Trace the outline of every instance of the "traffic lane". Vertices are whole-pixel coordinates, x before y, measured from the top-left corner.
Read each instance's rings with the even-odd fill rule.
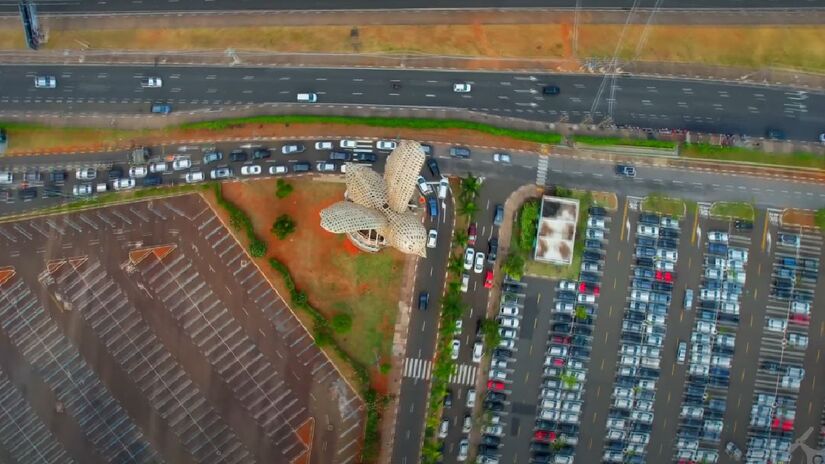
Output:
[[[776,236],[776,228],[770,224],[765,210],[757,210],[749,251],[744,292],[740,302],[740,322],[737,329],[726,410],[724,417],[725,425],[721,438],[723,444],[732,441],[745,452],[747,443],[751,408],[754,396],[756,376],[759,365],[759,355],[763,334],[764,320],[767,308],[768,295],[771,285],[771,274],[773,266],[772,252],[763,248],[763,240],[767,232]]]
[[[0,68],[0,75],[6,83],[0,98],[10,111],[24,105],[32,109],[45,110],[53,108],[55,104],[37,103],[23,97],[65,95],[75,97],[132,98],[136,94],[150,98],[193,99],[241,103],[294,102],[297,92],[313,91],[319,94],[319,103],[378,104],[467,108],[488,113],[514,115],[528,119],[548,120],[547,112],[594,116],[598,120],[611,113],[616,124],[646,125],[650,127],[687,128],[706,125],[713,131],[742,132],[754,136],[763,136],[767,128],[783,129],[790,139],[815,140],[825,124],[825,113],[807,111],[825,106],[825,95],[780,88],[705,81],[627,77],[616,78],[614,92],[603,76],[494,73],[454,71],[310,68],[219,68],[108,66],[57,66],[15,65]],[[58,89],[33,89],[33,76],[48,73],[58,77]],[[162,89],[140,89],[139,78],[150,74],[165,78]],[[548,82],[562,87],[561,95],[545,99],[540,88]],[[476,90],[468,94],[451,92],[453,82],[471,82]],[[392,89],[394,79],[401,83],[401,89]],[[732,120],[743,127],[727,127]],[[783,113],[767,110],[783,108]]]
[[[580,428],[577,456],[582,462],[600,462],[603,454],[607,415],[611,404],[612,386],[615,378],[623,315],[627,304],[628,283],[633,254],[633,242],[624,223],[628,220],[627,199],[621,198],[616,212],[610,214],[609,230],[600,288],[597,317],[595,323],[591,348],[591,354],[583,397],[582,424]],[[588,214],[585,210],[580,214]]]
[[[396,428],[393,440],[392,462],[411,464],[420,462],[420,452],[423,427],[426,411],[426,401],[421,401],[427,397],[429,390],[429,381],[418,379],[404,379],[399,390],[399,396],[405,400],[399,402],[396,420]]]
[[[654,462],[666,462],[672,460],[679,422],[679,417],[684,390],[689,359],[683,364],[677,364],[676,359],[677,348],[680,341],[689,342],[694,323],[696,310],[684,310],[684,291],[688,288],[694,289],[696,301],[702,270],[702,247],[701,240],[694,240],[694,231],[697,225],[697,215],[690,215],[680,220],[680,236],[677,249],[678,257],[671,303],[668,309],[667,328],[661,354],[661,368],[654,405],[654,420],[650,440],[651,445],[648,451]]]

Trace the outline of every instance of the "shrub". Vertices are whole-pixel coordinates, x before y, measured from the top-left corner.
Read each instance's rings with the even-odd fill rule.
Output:
[[[293,218],[292,218],[287,214],[282,214],[277,218],[273,224],[271,231],[274,234],[281,240],[285,239],[288,235],[294,232],[296,228],[296,224]]]
[[[342,334],[348,333],[351,329],[352,325],[352,317],[348,314],[343,313],[333,316],[331,323],[333,329],[335,333]]]
[[[283,199],[290,195],[295,188],[289,183],[282,179],[277,179],[276,195],[279,199]]]
[[[249,246],[249,252],[252,257],[263,257],[267,250],[267,246],[265,242],[256,237],[254,237]]]
[[[382,363],[380,366],[380,372],[383,374],[387,374],[391,371],[392,365],[389,363]]]

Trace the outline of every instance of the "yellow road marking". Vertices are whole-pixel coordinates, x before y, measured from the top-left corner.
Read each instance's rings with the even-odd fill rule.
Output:
[[[762,250],[764,251],[766,247],[766,241],[768,225],[768,220],[769,220],[767,212],[766,211],[764,222],[763,231],[763,235],[761,245]]]
[[[693,228],[692,229],[691,245],[695,245],[697,226],[698,228],[698,214],[699,208],[697,207],[695,211]]]
[[[625,227],[627,216],[629,199],[625,198],[625,202],[622,221],[621,225],[621,229],[620,240],[624,240]]]

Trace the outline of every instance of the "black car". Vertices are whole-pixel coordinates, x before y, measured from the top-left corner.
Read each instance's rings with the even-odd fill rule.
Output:
[[[603,259],[603,255],[600,252],[587,250],[583,252],[583,257],[585,260],[594,261],[600,261]]]
[[[636,248],[635,252],[637,257],[652,258],[657,255],[656,254],[656,249],[652,247],[636,247]]]
[[[571,328],[570,324],[564,323],[553,323],[550,330],[553,332],[561,334],[566,334],[570,333]]]
[[[630,310],[626,310],[625,315],[625,319],[631,321],[635,322],[639,322],[645,320],[646,315],[643,312],[639,311]]]
[[[542,91],[543,94],[548,95],[557,95],[560,93],[560,89],[558,86],[552,85],[546,85],[548,86],[543,86]]]
[[[152,174],[147,176],[143,179],[143,185],[146,186],[157,186],[162,184],[162,178],[160,175],[156,174]]]
[[[377,160],[377,156],[375,153],[367,152],[361,152],[353,154],[353,161],[367,163],[375,163]]]
[[[600,282],[600,278],[597,274],[582,272],[579,277],[581,281],[589,283],[597,284]]]
[[[784,131],[774,128],[770,128],[766,130],[766,136],[768,139],[775,140],[785,140],[786,138]]]
[[[653,283],[652,289],[656,291],[667,292],[672,291],[673,289],[673,284],[668,282],[663,282],[657,281]]]
[[[504,410],[504,404],[500,402],[490,401],[485,401],[483,405],[484,409],[495,412],[499,412]]]
[[[667,238],[661,238],[658,242],[659,247],[664,249],[671,250],[676,250],[678,247],[678,243],[676,240]]]
[[[734,222],[734,226],[735,230],[742,231],[749,231],[753,230],[754,225],[753,222],[745,220],[737,219]]]
[[[430,172],[431,172],[432,176],[437,177],[435,178],[441,177],[441,175],[437,160],[434,158],[427,158],[426,163]]]
[[[428,309],[429,299],[429,294],[427,291],[423,291],[419,293],[418,305],[418,309],[421,310],[426,310]]]
[[[499,401],[501,402],[506,401],[507,398],[505,394],[500,392],[489,391],[487,394],[487,399],[491,401]]]
[[[660,217],[656,214],[648,213],[644,213],[640,215],[639,220],[640,223],[648,225],[659,225],[660,221]]]
[[[586,240],[585,241],[585,247],[586,249],[595,250],[600,250],[604,247],[601,241],[592,239],[588,239]]]
[[[573,318],[573,316],[569,314],[557,313],[553,313],[551,317],[551,320],[555,322],[572,322]]]
[[[123,177],[124,173],[123,169],[120,167],[116,166],[111,168],[108,172],[108,179],[111,180],[115,180],[119,179]]]
[[[600,217],[606,216],[607,213],[605,208],[598,206],[592,206],[588,208],[588,212],[591,216]]]
[[[469,158],[471,155],[471,149],[464,147],[452,147],[449,151],[450,156],[460,158]]]
[[[293,172],[307,172],[311,171],[311,165],[310,163],[306,161],[301,161],[303,162],[298,162],[294,163],[293,168]]]
[[[530,444],[530,450],[536,452],[543,452],[550,451],[551,449],[549,444],[535,441]]]
[[[592,336],[592,328],[586,325],[578,324],[576,324],[573,328],[572,333],[576,335],[588,336]]]
[[[500,446],[501,442],[501,440],[499,437],[491,435],[484,435],[482,439],[482,444],[495,447]]]
[[[256,149],[253,154],[253,158],[254,160],[258,160],[262,159],[269,158],[271,157],[271,153],[269,149]]]
[[[495,349],[494,349],[492,354],[493,358],[510,359],[514,358],[513,357],[513,353],[512,351],[505,348],[497,348]]]
[[[56,170],[58,171],[53,171],[49,173],[49,180],[54,183],[63,183],[66,181],[67,177],[67,172],[62,170]]]
[[[646,279],[634,278],[631,284],[633,289],[644,290],[652,290],[652,281]]]
[[[230,161],[235,162],[245,162],[248,158],[248,157],[247,153],[243,150],[233,150],[230,154]]]
[[[557,293],[556,298],[561,301],[570,302],[572,302],[576,300],[576,293],[572,291],[561,291]]]
[[[634,269],[634,276],[638,278],[648,279],[652,279],[654,276],[654,272],[652,269],[646,268],[638,267]]]
[[[444,407],[448,408],[452,406],[452,392],[448,389],[444,397]]]
[[[636,260],[636,265],[640,267],[647,268],[653,268],[654,264],[653,260],[650,258],[642,257],[638,257]]]
[[[495,226],[500,226],[503,222],[504,216],[503,218],[504,210],[503,205],[499,204],[498,203],[495,207],[493,222]]]
[[[667,238],[671,238],[671,239],[680,237],[679,236],[679,231],[675,229],[665,228],[660,228],[660,237]]]
[[[495,262],[497,257],[498,241],[496,237],[494,237],[489,240],[488,245],[488,253],[487,257],[489,262]]]
[[[637,240],[637,245],[641,247],[655,247],[656,245],[656,239],[649,237],[638,237]]]
[[[332,151],[331,153],[330,151],[329,159],[333,161],[344,161],[342,162],[350,161],[352,155],[348,152],[342,151]]]
[[[59,186],[46,186],[43,190],[43,198],[49,198],[60,197],[64,196],[63,189]]]
[[[27,188],[23,188],[18,191],[18,196],[20,200],[31,200],[37,198],[37,188],[33,187],[29,187]]]

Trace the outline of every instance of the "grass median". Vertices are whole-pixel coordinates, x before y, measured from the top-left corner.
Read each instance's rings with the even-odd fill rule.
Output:
[[[755,210],[753,205],[745,202],[715,202],[711,205],[710,214],[713,216],[734,219],[740,219],[753,222],[755,218]]]
[[[574,142],[578,144],[601,146],[622,146],[667,149],[675,149],[677,142],[662,140],[638,139],[613,137],[601,137],[593,136],[575,135]]]
[[[679,219],[685,216],[687,212],[687,208],[686,203],[682,200],[667,197],[661,194],[654,193],[647,196],[642,202],[641,207],[642,211],[648,212],[652,212],[673,217]]]
[[[717,161],[728,161],[758,163],[769,165],[803,167],[825,169],[825,157],[819,154],[804,152],[794,152],[786,154],[771,153],[738,147],[726,147],[708,144],[685,144],[681,152],[681,157]]]

